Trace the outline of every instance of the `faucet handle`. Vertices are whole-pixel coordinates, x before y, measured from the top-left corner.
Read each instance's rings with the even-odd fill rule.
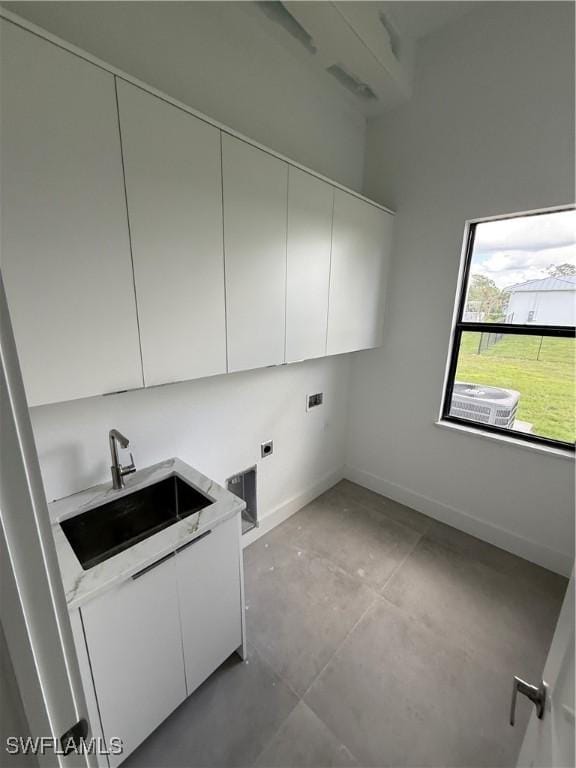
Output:
[[[130,458],[131,462],[130,464],[126,466],[121,468],[122,475],[130,474],[136,472],[136,468],[133,455],[131,451],[130,453]]]

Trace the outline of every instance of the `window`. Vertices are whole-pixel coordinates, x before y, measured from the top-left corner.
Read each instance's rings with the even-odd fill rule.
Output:
[[[576,209],[563,209],[476,222],[469,225],[462,283],[452,343],[442,419],[497,433],[512,435],[520,439],[574,450],[576,427],[575,401],[576,295]]]

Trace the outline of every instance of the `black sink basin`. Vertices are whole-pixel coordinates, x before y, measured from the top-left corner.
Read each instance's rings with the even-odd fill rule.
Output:
[[[61,527],[85,571],[167,527],[213,503],[210,499],[178,478],[173,476],[61,522]]]

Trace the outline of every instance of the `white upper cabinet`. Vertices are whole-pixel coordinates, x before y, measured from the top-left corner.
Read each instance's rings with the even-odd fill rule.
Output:
[[[117,83],[125,174],[145,384],[152,385],[213,375],[226,372],[226,349],[220,135],[219,130],[176,107],[122,80]]]
[[[379,346],[381,341],[387,270],[390,254],[393,216],[343,191],[335,189],[329,307],[327,355],[332,355]]]
[[[2,270],[29,406],[143,386],[114,83],[113,75],[6,21],[1,21],[1,87],[2,137],[1,170]]]
[[[284,363],[286,260],[287,164],[273,156],[227,134],[222,134],[224,201],[224,238],[226,273],[227,333],[228,343],[228,368],[230,372]]]
[[[326,354],[332,223],[334,189],[330,184],[294,167],[289,167],[288,203],[287,270],[286,307],[286,363],[322,356]]]
[[[1,104],[0,201],[2,270],[28,401],[33,406],[320,357],[379,346],[381,338],[385,285],[393,216],[375,206],[229,133],[127,80],[3,19],[1,23]]]

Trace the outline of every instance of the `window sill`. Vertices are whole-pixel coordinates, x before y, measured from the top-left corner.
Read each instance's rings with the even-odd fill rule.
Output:
[[[511,436],[496,434],[477,427],[469,427],[441,419],[435,422],[435,425],[442,428],[488,440],[510,445],[532,452],[554,457],[573,462],[575,457],[574,452],[555,447],[528,442]]]

